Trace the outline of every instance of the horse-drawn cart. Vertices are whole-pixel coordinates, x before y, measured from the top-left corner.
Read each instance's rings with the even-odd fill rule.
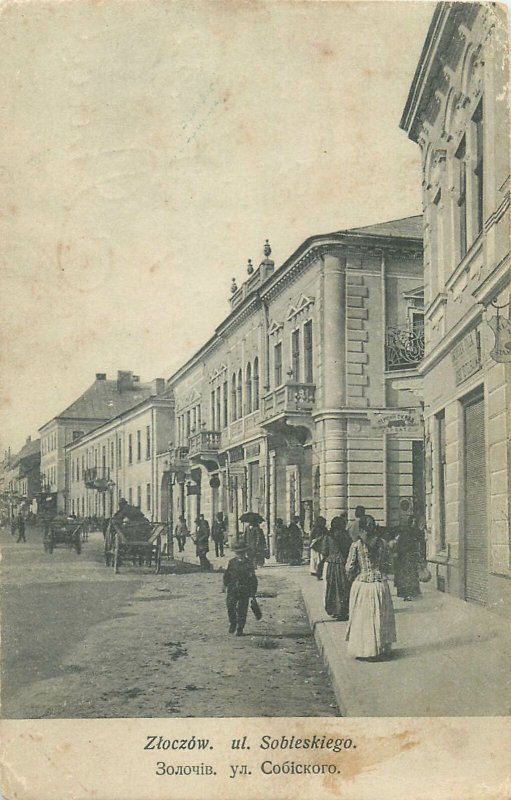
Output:
[[[166,529],[165,523],[155,522],[151,523],[147,520],[133,521],[125,520],[121,522],[112,517],[105,534],[105,561],[107,566],[113,566],[115,572],[118,573],[120,565],[130,561],[135,566],[153,566],[156,574],[160,573],[162,556],[162,537]]]
[[[44,551],[52,554],[55,547],[60,545],[64,545],[75,550],[77,554],[81,554],[82,544],[82,523],[75,520],[65,518],[61,519],[56,518],[46,525],[43,537],[43,543]]]

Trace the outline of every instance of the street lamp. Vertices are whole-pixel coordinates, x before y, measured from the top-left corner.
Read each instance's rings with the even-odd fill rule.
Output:
[[[168,516],[167,539],[167,558],[174,559],[173,540],[173,531],[174,527],[173,522],[173,495],[174,473],[172,463],[173,442],[168,443],[169,460],[168,464],[169,470],[169,479],[168,483],[169,489],[169,503]]]

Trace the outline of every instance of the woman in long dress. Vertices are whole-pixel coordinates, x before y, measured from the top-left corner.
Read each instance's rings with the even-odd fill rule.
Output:
[[[377,535],[375,519],[367,514],[360,523],[360,539],[351,545],[346,565],[347,578],[353,581],[350,594],[350,618],[347,630],[348,652],[354,657],[375,659],[388,656],[392,643],[396,642],[396,630],[393,603],[387,579],[387,573],[390,567],[390,559],[388,547],[385,541]]]
[[[328,530],[325,517],[319,516],[314,524],[311,532],[310,553],[310,574],[320,579],[322,577],[318,572],[322,557],[321,554],[324,538],[328,535]]]
[[[326,563],[326,569],[324,599],[324,606],[328,614],[336,619],[344,621],[348,620],[349,606],[349,584],[345,569],[346,558],[350,548],[351,540],[346,530],[346,515],[332,518],[330,531],[323,541],[322,556]]]

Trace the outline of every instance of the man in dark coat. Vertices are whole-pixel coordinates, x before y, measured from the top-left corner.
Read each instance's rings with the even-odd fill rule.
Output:
[[[22,513],[18,514],[17,522],[18,534],[17,543],[22,542],[26,543],[25,530],[25,520]]]
[[[218,512],[212,526],[212,536],[215,546],[215,553],[216,557],[223,556],[224,554],[224,537],[226,528],[226,524],[223,516],[223,512]]]
[[[247,546],[243,543],[238,543],[233,545],[232,549],[235,555],[229,562],[223,577],[223,582],[227,592],[227,609],[229,621],[229,632],[234,633],[238,636],[242,636],[246,620],[250,596],[254,597],[257,591],[257,580],[253,565],[247,554]]]
[[[292,520],[287,529],[288,533],[288,541],[289,563],[293,565],[298,565],[302,563],[303,543],[303,531],[300,524],[300,520],[299,516],[293,516]]]

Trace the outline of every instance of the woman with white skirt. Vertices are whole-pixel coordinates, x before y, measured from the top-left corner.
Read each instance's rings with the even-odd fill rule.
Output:
[[[350,594],[350,617],[346,637],[349,653],[356,658],[378,659],[389,655],[391,644],[396,642],[396,630],[393,603],[387,579],[387,572],[390,567],[390,557],[388,547],[385,541],[377,535],[374,517],[367,515],[360,522],[360,539],[351,545],[346,564],[347,579],[353,581]]]

